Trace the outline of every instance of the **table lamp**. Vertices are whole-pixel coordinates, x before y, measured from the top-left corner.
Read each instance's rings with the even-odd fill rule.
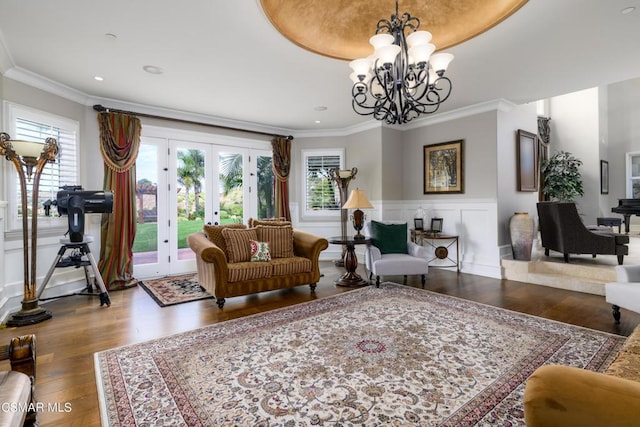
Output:
[[[0,155],[14,164],[18,174],[21,191],[21,203],[23,246],[23,264],[24,274],[22,310],[12,314],[7,322],[7,326],[20,326],[38,323],[52,317],[51,312],[39,307],[36,292],[36,268],[38,204],[39,180],[46,163],[55,161],[58,151],[58,146],[55,138],[47,138],[44,143],[16,140],[12,140],[7,133],[0,132]],[[31,243],[29,244],[28,212],[27,205],[27,180],[32,181],[32,210]],[[31,262],[29,262],[29,246],[31,247]]]
[[[347,201],[342,207],[342,209],[355,209],[351,216],[353,227],[357,232],[353,239],[360,240],[366,237],[360,233],[364,225],[365,213],[359,209],[372,209],[373,207],[367,198],[363,190],[359,189],[354,189],[351,193]]]

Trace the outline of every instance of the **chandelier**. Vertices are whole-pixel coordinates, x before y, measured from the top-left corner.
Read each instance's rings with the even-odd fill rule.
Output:
[[[432,35],[427,31],[418,31],[420,20],[405,12],[401,17],[398,12],[398,1],[396,0],[396,9],[390,20],[382,19],[377,22],[376,35],[372,36],[369,41],[374,48],[374,52],[370,57],[352,60],[349,65],[354,70],[350,77],[353,82],[352,93],[352,106],[355,112],[361,115],[369,115],[388,124],[403,124],[423,114],[428,114],[437,111],[441,103],[449,97],[452,87],[451,80],[443,75],[454,56],[448,53],[433,54],[436,48],[430,42]]]

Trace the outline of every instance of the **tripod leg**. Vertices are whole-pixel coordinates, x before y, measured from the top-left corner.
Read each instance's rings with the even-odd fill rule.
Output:
[[[100,306],[106,305],[108,308],[111,304],[110,299],[103,280],[101,276],[94,258],[88,246],[88,244],[84,244],[83,247],[87,255],[87,257],[91,265],[101,292],[99,296],[100,296]]]
[[[93,291],[93,287],[91,283],[88,269],[86,265],[84,267],[84,272],[87,285],[86,290],[86,292],[92,293]]]
[[[58,252],[57,256],[54,261],[46,275],[36,295],[36,299],[40,299],[40,298],[48,283],[58,263],[66,251],[66,246],[62,246]]]

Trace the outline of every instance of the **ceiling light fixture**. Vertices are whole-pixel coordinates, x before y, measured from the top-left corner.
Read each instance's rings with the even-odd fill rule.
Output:
[[[104,79],[103,77],[99,76],[94,76],[94,80],[99,81],[103,81]]]
[[[420,20],[406,12],[401,17],[398,12],[398,1],[396,0],[396,9],[390,20],[382,19],[378,21],[376,33],[369,41],[374,48],[374,52],[371,56],[351,61],[350,66],[354,71],[350,77],[354,83],[352,89],[352,106],[355,112],[361,115],[372,115],[377,120],[384,121],[388,124],[403,124],[423,114],[428,114],[437,111],[441,103],[449,97],[452,87],[450,79],[444,76],[449,63],[453,60],[453,55],[448,53],[431,54],[437,49],[430,42],[432,35],[426,31],[418,31]],[[410,34],[404,35],[407,30],[411,30]]]
[[[158,75],[163,74],[163,69],[160,67],[153,65],[146,65],[142,67],[144,71],[151,74]]]

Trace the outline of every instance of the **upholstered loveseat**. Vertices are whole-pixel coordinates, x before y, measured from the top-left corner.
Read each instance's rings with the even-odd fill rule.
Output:
[[[570,426],[591,427],[640,426],[640,326],[638,326],[626,341],[620,353],[603,374],[574,367],[551,365],[538,368],[527,381],[524,398],[525,419],[527,427]]]
[[[231,226],[205,226],[204,231],[188,235],[188,244],[196,255],[198,278],[201,285],[215,297],[219,308],[223,307],[227,298],[308,284],[313,292],[320,278],[319,261],[320,252],[328,247],[328,240],[306,232],[293,229],[290,224],[279,222],[264,222],[254,221],[255,227],[248,228],[241,224],[235,224]],[[264,254],[258,246],[262,247],[264,243],[268,244],[269,255],[265,258]]]

